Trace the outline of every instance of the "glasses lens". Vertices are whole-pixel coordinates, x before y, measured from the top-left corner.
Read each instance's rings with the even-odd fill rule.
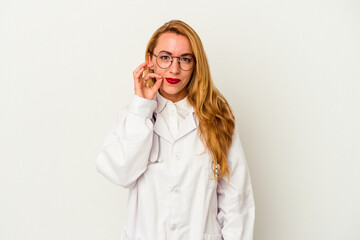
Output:
[[[169,67],[171,64],[171,56],[167,54],[161,53],[160,53],[157,58],[157,64],[158,64],[160,68],[164,68],[164,69]]]
[[[194,60],[191,56],[188,56],[180,58],[180,67],[181,69],[186,71],[192,69],[194,65]]]

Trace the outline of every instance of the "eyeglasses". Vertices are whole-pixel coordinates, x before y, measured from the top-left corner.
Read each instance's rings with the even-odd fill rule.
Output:
[[[152,53],[156,58],[156,62],[159,67],[163,69],[167,69],[168,68],[172,65],[173,59],[173,58],[177,58],[179,59],[178,61],[179,65],[182,70],[187,71],[191,70],[194,66],[195,64],[195,60],[193,56],[189,55],[181,57],[177,57],[169,55],[168,53],[161,52],[157,55],[156,55]]]

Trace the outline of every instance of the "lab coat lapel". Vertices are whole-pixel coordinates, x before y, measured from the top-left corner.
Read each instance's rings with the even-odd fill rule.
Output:
[[[185,119],[185,121],[179,126],[179,130],[177,135],[174,139],[170,132],[168,127],[166,123],[159,113],[164,106],[164,105],[160,106],[158,105],[154,112],[155,121],[154,125],[154,129],[155,133],[168,141],[168,142],[172,143],[178,139],[179,139],[192,131],[197,128],[198,122],[198,121],[194,112],[194,110],[191,106],[191,110]],[[154,99],[158,102],[158,97],[159,96],[155,95]]]
[[[154,130],[156,133],[157,134],[168,141],[168,142],[172,143],[174,140],[164,120],[161,116],[162,115],[158,114],[155,113],[156,120],[154,126]]]
[[[186,118],[182,125],[179,126],[179,131],[175,139],[175,140],[179,139],[192,131],[197,128],[197,124],[195,114],[194,112],[190,112],[192,113],[188,114]]]

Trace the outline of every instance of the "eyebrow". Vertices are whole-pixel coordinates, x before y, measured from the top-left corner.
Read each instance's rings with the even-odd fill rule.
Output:
[[[166,53],[170,55],[172,55],[172,53],[164,50],[160,51],[159,53]],[[185,53],[180,55],[181,56],[190,56],[188,55],[193,56],[193,54],[189,53]]]

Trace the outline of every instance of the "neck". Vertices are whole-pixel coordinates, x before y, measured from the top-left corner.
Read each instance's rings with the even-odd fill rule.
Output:
[[[176,102],[180,101],[186,97],[188,93],[186,89],[182,89],[185,90],[175,94],[169,94],[165,92],[161,89],[159,89],[159,91],[160,95],[168,100],[169,100],[175,103]]]

